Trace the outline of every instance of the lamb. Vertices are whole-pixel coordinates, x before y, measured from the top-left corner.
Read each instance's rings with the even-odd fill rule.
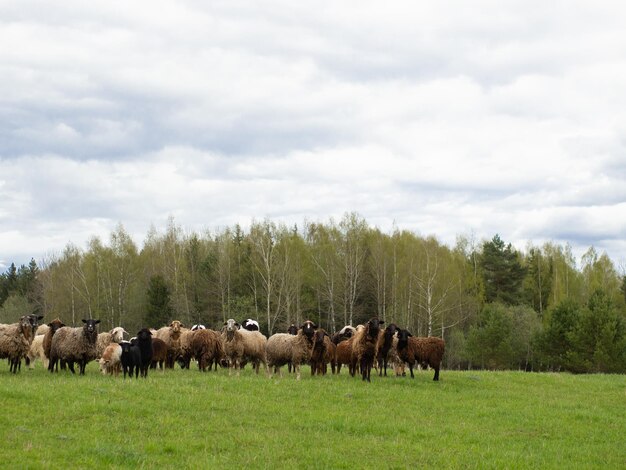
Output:
[[[314,335],[314,342],[311,357],[311,374],[325,375],[327,372],[327,366],[330,362],[333,375],[335,372],[335,359],[336,347],[325,330],[319,328]]]
[[[123,339],[124,334],[129,334],[121,327],[116,327],[111,330],[112,331],[100,333],[97,340],[97,349],[96,358],[101,358],[104,351],[107,346],[112,343],[120,343]]]
[[[61,322],[60,318],[56,318],[46,325],[49,327],[43,338],[43,349],[44,355],[47,361],[46,362],[49,366],[50,351],[52,339],[53,336],[60,328],[65,326],[65,324]]]
[[[233,368],[235,369],[237,376],[239,376],[244,353],[244,339],[243,335],[239,330],[240,325],[233,319],[229,319],[224,324],[225,328],[221,335],[221,337],[224,347],[225,356],[228,362],[229,376],[230,376]]]
[[[173,368],[175,362],[181,351],[180,336],[182,332],[181,330],[184,326],[179,320],[173,320],[169,326],[160,328],[156,333],[156,337],[165,342],[168,348],[168,357],[166,363],[166,368]]]
[[[122,350],[121,355],[121,361],[124,377],[125,380],[127,373],[132,380],[133,372],[134,372],[137,379],[141,363],[141,352],[137,344],[137,340],[135,339],[129,342],[127,341],[120,342],[120,346]]]
[[[27,356],[33,339],[37,321],[44,317],[40,316],[25,315],[21,317],[17,323],[0,325],[0,358],[8,358],[11,372],[16,373],[21,367],[21,358]]]
[[[163,365],[167,358],[167,354],[168,350],[167,346],[161,339],[152,337],[152,341],[153,349],[153,354],[151,366],[152,369],[156,369],[158,363],[160,369],[164,371]]]
[[[246,319],[241,323],[241,327],[244,329],[248,331],[260,331],[259,322],[253,319]]]
[[[377,354],[377,346],[380,329],[380,325],[385,323],[374,316],[366,323],[364,328],[356,332],[352,346],[352,360],[359,364],[362,376],[362,380],[370,382],[371,369],[376,358]]]
[[[395,364],[399,364],[400,362],[397,356],[397,352],[394,347],[394,337],[399,328],[395,323],[390,323],[385,329],[379,333],[377,348],[378,351],[377,358],[379,372],[379,376],[382,376],[384,370],[384,375],[387,376],[387,368],[389,361],[393,362]]]
[[[34,363],[37,358],[41,360],[45,368],[47,369],[48,361],[44,354],[43,343],[44,335],[36,335],[33,340],[31,344],[28,352],[26,358],[26,362],[30,369],[34,369]]]
[[[399,358],[408,364],[411,374],[411,378],[414,378],[413,368],[416,363],[424,367],[429,366],[435,370],[433,380],[438,382],[440,368],[445,350],[445,343],[443,339],[436,337],[413,337],[411,333],[407,330],[399,330],[397,349]]]
[[[317,326],[311,321],[306,320],[296,336],[285,333],[278,333],[271,336],[268,340],[266,349],[268,365],[270,368],[270,373],[275,372],[280,373],[280,368],[291,361],[296,373],[296,379],[300,381],[300,364],[306,363],[310,360],[313,347],[313,337]]]
[[[121,363],[122,347],[117,343],[110,343],[105,349],[103,353],[101,358],[99,359],[100,369],[103,374],[113,375],[117,377],[120,371],[121,367]]]
[[[74,367],[74,362],[79,362],[80,375],[84,375],[86,364],[96,358],[97,336],[98,338],[97,325],[101,320],[87,319],[82,319],[83,327],[71,328],[73,327],[63,327],[58,329],[52,338],[50,352],[50,359],[48,370],[53,373],[59,360],[66,362],[71,372],[75,374]]]
[[[199,371],[206,371],[207,365],[210,371],[211,367],[214,363],[217,371],[217,366],[224,357],[224,349],[221,338],[218,332],[208,329],[195,331],[192,341],[192,352],[198,362]]]

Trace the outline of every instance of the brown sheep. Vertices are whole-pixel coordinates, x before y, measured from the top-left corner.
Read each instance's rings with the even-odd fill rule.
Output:
[[[32,342],[34,338],[34,330],[30,315],[25,315],[20,318],[19,322],[11,324],[4,324],[0,325],[0,358],[8,358],[11,372],[16,373],[21,367],[21,359],[27,356]]]
[[[221,335],[221,337],[224,347],[225,356],[228,362],[229,375],[230,377],[233,367],[237,375],[239,376],[244,353],[244,338],[242,334],[239,330],[240,325],[233,318],[224,323],[224,329]]]
[[[383,372],[386,377],[387,375],[388,362],[392,362],[397,366],[400,362],[396,350],[393,346],[397,341],[394,336],[399,329],[397,325],[391,322],[384,330],[380,331],[377,346],[377,359],[379,376],[382,376]]]
[[[152,338],[153,350],[153,354],[151,366],[152,369],[156,369],[158,363],[160,369],[164,371],[164,364],[167,358],[168,349],[166,344],[162,340],[158,338]]]
[[[364,328],[356,332],[352,346],[352,358],[360,367],[362,376],[362,380],[370,381],[371,370],[377,355],[377,348],[380,326],[384,321],[380,320],[375,316],[366,323]]]
[[[349,372],[352,377],[355,373],[353,366],[354,362],[352,358],[352,344],[355,338],[351,337],[340,342],[336,346],[335,358],[336,368],[336,373],[339,374],[341,369],[342,365],[347,365]]]
[[[411,377],[414,378],[413,368],[416,363],[424,367],[429,366],[435,370],[433,380],[438,382],[440,368],[445,350],[445,343],[443,339],[436,337],[413,337],[411,333],[407,330],[399,330],[398,335],[398,343],[397,348],[399,358],[408,364],[411,373]]]
[[[336,347],[325,330],[319,328],[314,335],[314,342],[311,357],[311,374],[325,375],[327,372],[327,366],[329,362],[331,364],[331,368],[333,375],[335,372],[335,357]]]
[[[214,363],[216,371],[219,363],[224,357],[224,349],[220,335],[218,332],[208,329],[202,329],[195,332],[192,342],[192,348],[193,354],[198,362],[199,371],[206,371],[207,365],[210,371],[211,367]]]

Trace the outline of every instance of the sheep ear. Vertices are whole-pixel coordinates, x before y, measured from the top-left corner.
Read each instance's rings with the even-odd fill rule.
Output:
[[[42,315],[40,315],[36,317],[38,321],[43,319],[45,317]]]
[[[235,325],[238,329],[240,326],[240,324],[236,322]]]
[[[227,324],[227,322],[224,322],[223,325],[226,326]]]
[[[83,323],[87,323],[87,320],[83,319],[82,320]]]
[[[413,335],[408,331],[407,330],[407,335],[408,337],[412,337]]]
[[[95,320],[94,322],[95,324],[99,324],[100,322],[100,320]]]
[[[379,320],[379,325],[381,325],[385,323],[385,321],[381,320]]]

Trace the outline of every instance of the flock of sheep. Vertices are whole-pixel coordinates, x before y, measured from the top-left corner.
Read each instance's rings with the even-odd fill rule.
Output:
[[[143,328],[129,341],[124,341],[125,329],[117,327],[108,332],[98,334],[97,327],[99,320],[83,319],[83,327],[67,327],[58,318],[43,326],[37,323],[44,317],[35,315],[25,315],[15,324],[0,324],[0,358],[7,358],[12,372],[20,370],[23,357],[31,367],[38,358],[51,373],[68,367],[73,374],[78,363],[80,375],[84,374],[87,363],[97,359],[102,373],[116,376],[123,371],[124,376],[147,377],[149,367],[173,368],[176,362],[183,368],[189,368],[193,358],[201,371],[222,366],[237,374],[249,362],[258,375],[261,365],[270,377],[285,365],[300,379],[300,366],[310,364],[312,374],[326,375],[329,363],[333,373],[340,373],[342,365],[347,365],[351,376],[360,373],[363,380],[370,381],[372,367],[377,367],[380,375],[387,374],[387,367],[393,365],[396,375],[405,375],[404,369],[407,364],[412,378],[415,365],[434,369],[434,380],[438,380],[445,347],[443,339],[435,337],[413,337],[410,332],[392,323],[383,329],[384,322],[375,317],[358,327],[346,326],[332,336],[307,319],[299,328],[292,324],[286,333],[276,333],[268,338],[260,332],[258,322],[248,319],[240,324],[232,319],[227,320],[220,331],[208,329],[199,324],[187,329],[181,322],[176,320],[157,330]]]

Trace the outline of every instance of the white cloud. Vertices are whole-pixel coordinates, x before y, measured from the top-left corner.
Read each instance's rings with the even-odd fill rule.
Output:
[[[267,216],[293,223],[336,216],[354,209],[381,228],[406,227],[453,243],[456,234],[472,231],[487,239],[497,232],[523,248],[528,240],[570,241],[580,252],[592,243],[618,260],[626,257],[624,234],[626,104],[623,13],[621,4],[588,5],[585,1],[556,5],[539,2],[418,3],[405,1],[383,7],[377,2],[236,2],[200,4],[168,1],[123,3],[62,1],[51,11],[39,2],[0,5],[0,44],[20,44],[0,51],[0,260],[24,259],[108,232],[120,221],[140,240],[151,223],[160,224],[171,214],[185,227],[221,226]]]

